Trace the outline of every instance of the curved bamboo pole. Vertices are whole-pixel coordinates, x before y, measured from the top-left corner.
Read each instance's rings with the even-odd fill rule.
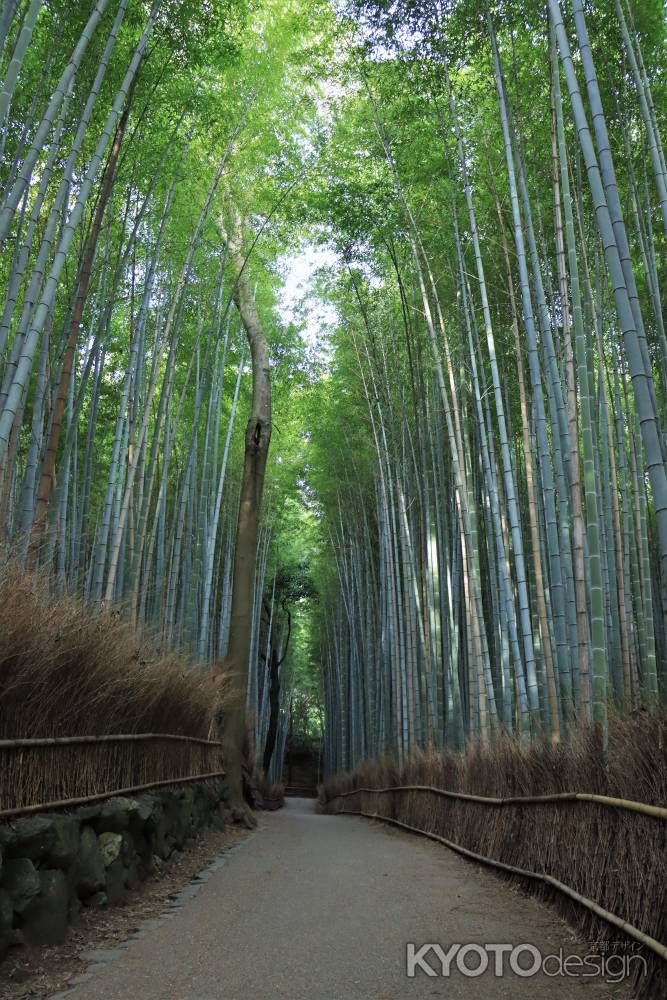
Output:
[[[524,796],[502,797],[481,796],[470,793],[456,792],[431,786],[419,785],[406,785],[371,789],[364,787],[341,793],[333,797],[330,801],[360,793],[383,794],[394,792],[418,791],[429,792],[451,799],[474,802],[494,806],[542,804],[582,801],[595,803],[612,808],[618,808],[639,813],[659,819],[667,820],[667,808],[650,804],[591,793],[579,792],[556,793],[538,796]]]

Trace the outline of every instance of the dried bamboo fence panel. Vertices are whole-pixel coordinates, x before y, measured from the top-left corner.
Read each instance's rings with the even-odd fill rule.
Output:
[[[0,812],[39,804],[98,795],[119,789],[223,772],[222,751],[220,742],[170,734],[139,733],[57,738],[0,740]]]

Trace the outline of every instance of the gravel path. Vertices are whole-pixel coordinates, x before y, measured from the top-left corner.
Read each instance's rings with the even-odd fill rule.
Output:
[[[514,891],[508,884],[436,844],[357,817],[315,815],[311,801],[290,799],[282,811],[262,817],[262,827],[213,871],[198,893],[103,964],[97,965],[86,982],[64,995],[70,1000],[403,1000],[530,997],[539,1000],[582,997],[587,988],[589,1000],[630,997],[624,986],[610,985],[600,978],[519,977],[508,970],[502,978],[493,977],[493,962],[482,978],[466,978],[453,966],[452,978],[430,977],[421,972],[409,980],[405,968],[407,942],[439,942],[445,950],[453,943],[533,943],[545,953],[584,953],[565,926],[547,907]],[[429,965],[438,969],[438,962],[428,956]]]

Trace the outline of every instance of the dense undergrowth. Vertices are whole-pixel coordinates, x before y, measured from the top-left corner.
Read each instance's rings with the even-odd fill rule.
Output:
[[[172,734],[206,740],[211,734],[221,688],[215,686],[211,673],[175,652],[162,652],[157,645],[139,639],[133,626],[118,609],[96,609],[70,594],[54,597],[45,578],[24,572],[10,562],[0,575],[0,737],[6,740],[139,733]],[[182,776],[221,770],[222,764],[218,746],[154,740],[147,743],[89,744],[17,750],[4,748],[0,782],[0,808],[10,808]]]
[[[0,574],[0,733],[2,738],[145,732],[170,733],[207,738],[215,707],[214,690],[210,672],[198,668],[182,654],[161,651],[149,641],[142,643],[133,627],[117,608],[96,610],[70,594],[53,598],[46,582],[36,575],[26,574],[11,565]]]

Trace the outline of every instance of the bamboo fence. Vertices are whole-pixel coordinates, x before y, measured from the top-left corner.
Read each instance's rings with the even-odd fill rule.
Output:
[[[166,733],[130,733],[27,739],[0,739],[0,818],[93,802],[112,795],[127,794],[154,787],[223,776],[222,745],[217,741]]]

